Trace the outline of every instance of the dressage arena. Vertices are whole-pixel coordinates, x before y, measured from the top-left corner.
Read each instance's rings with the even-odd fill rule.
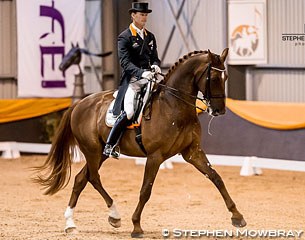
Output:
[[[45,159],[46,155],[29,155],[13,160],[0,158],[0,193],[0,239],[23,239],[40,240],[84,239],[88,240],[107,239],[129,239],[132,228],[131,217],[137,203],[144,169],[143,165],[136,165],[134,161],[129,159],[108,159],[100,170],[103,185],[117,203],[122,219],[122,228],[114,229],[108,223],[108,210],[101,196],[88,184],[81,196],[77,205],[74,217],[79,233],[71,236],[64,233],[65,220],[63,215],[70,196],[73,181],[63,190],[53,196],[44,196],[42,190],[30,180],[31,174],[30,167],[40,165]],[[163,169],[159,171],[153,190],[152,195],[143,212],[142,219],[142,224],[145,234],[145,239],[162,239],[162,229],[201,230],[236,230],[231,224],[230,216],[218,191],[213,184],[189,164],[175,163],[173,169]],[[305,210],[305,197],[304,193],[305,174],[301,172],[296,172],[272,170],[264,170],[263,175],[257,176],[243,177],[239,175],[240,167],[233,167],[215,166],[215,168],[222,177],[231,195],[248,223],[246,230],[305,230],[304,214]],[[85,163],[73,163],[72,168],[72,181],[77,173]]]
[[[144,229],[143,239],[262,239],[305,239],[305,93],[305,22],[305,0],[217,0],[213,1],[191,0],[57,0],[7,0],[0,2],[0,240],[115,240],[141,236]],[[138,132],[131,130],[125,133],[120,143],[121,159],[107,159],[99,170],[95,159],[106,159],[101,155],[110,129],[102,122],[107,105],[112,97],[111,91],[125,85],[126,70],[122,61],[118,37],[130,25],[130,49],[142,55],[150,56],[146,64],[137,66],[145,70],[159,61],[150,57],[157,52],[164,79],[154,93],[143,116],[146,122],[142,125],[142,141],[149,160],[143,185],[145,158],[134,159],[126,156],[145,156],[132,144]],[[75,142],[90,162],[80,175],[71,197],[75,177],[85,165],[81,155],[73,156],[71,179],[65,188],[51,196],[44,195],[43,186],[33,182],[35,167],[43,166],[49,153],[53,169],[51,176],[41,181],[56,191],[64,181],[65,171]],[[144,2],[147,21],[140,34],[131,26],[134,3]],[[74,209],[67,208],[69,203],[72,208],[86,180],[90,180],[95,188],[88,182]],[[152,184],[160,159],[174,156],[162,165]],[[108,221],[109,215],[112,225],[121,223],[121,228],[113,228]],[[147,200],[152,186],[152,193],[142,212],[143,203]],[[115,203],[103,192],[103,186]],[[149,32],[154,34],[154,40],[147,37]],[[226,189],[213,169],[221,176]],[[180,153],[192,164],[185,163]],[[200,132],[195,107],[202,130]],[[208,155],[208,163],[202,151]],[[72,214],[77,230],[72,223]],[[56,129],[60,129],[59,134],[55,135]],[[62,118],[64,124],[58,125]],[[62,115],[68,109],[68,114]]]

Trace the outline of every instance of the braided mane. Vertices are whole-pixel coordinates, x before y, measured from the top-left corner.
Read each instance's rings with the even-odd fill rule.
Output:
[[[177,67],[187,60],[195,55],[201,54],[205,54],[209,52],[208,51],[204,51],[200,50],[198,51],[194,51],[187,54],[180,58],[179,59],[168,71],[164,77],[164,81],[166,82],[170,76],[175,70]]]

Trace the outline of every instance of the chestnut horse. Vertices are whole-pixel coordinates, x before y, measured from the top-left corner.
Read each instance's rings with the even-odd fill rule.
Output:
[[[237,227],[243,227],[247,224],[231,198],[221,178],[208,161],[205,153],[201,148],[201,128],[196,111],[195,103],[198,91],[202,92],[206,101],[207,112],[214,117],[225,113],[225,84],[226,76],[224,63],[229,50],[225,48],[220,56],[208,51],[197,51],[187,54],[174,65],[165,76],[164,83],[159,85],[158,90],[153,95],[150,107],[144,114],[148,111],[151,113],[150,119],[143,119],[141,124],[142,136],[142,141],[147,153],[145,156],[135,139],[136,134],[134,130],[126,130],[119,144],[122,153],[130,156],[147,157],[143,182],[140,193],[139,201],[132,217],[134,228],[131,234],[132,237],[143,237],[143,231],[140,224],[141,214],[146,203],[150,197],[154,181],[161,163],[180,152],[187,163],[191,164],[214,183],[223,198],[227,208],[232,214],[232,224]],[[105,125],[105,116],[107,109],[113,98],[113,91],[108,91],[90,95],[70,107],[64,115],[59,126],[46,162],[39,169],[40,173],[36,180],[46,188],[45,194],[53,194],[65,187],[71,176],[71,163],[73,147],[78,146],[86,158],[86,164],[76,176],[70,200],[65,213],[66,223],[66,232],[74,231],[76,227],[73,220],[73,213],[80,194],[89,181],[104,199],[110,211],[108,221],[113,226],[118,228],[121,224],[120,216],[113,200],[102,186],[98,170],[107,157],[102,154],[110,128]]]

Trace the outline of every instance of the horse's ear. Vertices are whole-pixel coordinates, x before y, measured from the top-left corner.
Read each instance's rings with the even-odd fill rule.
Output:
[[[208,53],[209,59],[213,60],[213,54],[211,53],[209,49],[208,48]]]
[[[208,56],[210,60],[210,64],[211,62],[212,64],[216,62],[214,61],[216,61],[213,53],[208,49]]]
[[[228,54],[229,48],[225,48],[222,53],[220,58],[221,60],[221,62],[225,62],[226,58]]]
[[[79,48],[79,43],[77,41],[76,47]]]
[[[72,41],[71,43],[71,47],[74,48],[74,45]]]

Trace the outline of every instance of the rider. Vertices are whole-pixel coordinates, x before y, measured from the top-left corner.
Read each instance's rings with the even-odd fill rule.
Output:
[[[126,29],[118,36],[118,54],[121,66],[123,70],[118,93],[113,110],[113,114],[118,116],[118,117],[108,137],[103,154],[110,157],[119,158],[119,153],[114,149],[125,129],[134,115],[134,98],[136,93],[140,91],[142,87],[146,85],[148,81],[153,79],[154,73],[161,73],[160,65],[160,61],[158,57],[156,40],[153,34],[144,28],[149,14],[153,11],[148,8],[148,3],[142,2],[133,2],[129,12],[131,16],[132,22],[127,29]]]

